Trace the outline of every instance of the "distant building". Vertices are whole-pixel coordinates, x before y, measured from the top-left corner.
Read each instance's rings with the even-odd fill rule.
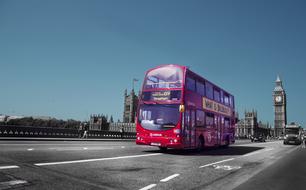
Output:
[[[91,115],[90,117],[89,126],[89,130],[94,131],[92,130],[97,131],[101,131],[102,125],[102,115]]]
[[[37,119],[44,120],[49,121],[47,120],[52,120],[53,118],[49,116],[32,116],[33,119]]]
[[[260,120],[258,123],[257,112],[257,111],[252,110],[251,112],[247,111],[245,111],[244,116],[244,118],[239,121],[238,122],[236,125],[236,136],[242,138],[250,138],[250,136],[259,135],[261,134],[267,136],[269,135],[270,137],[270,128],[269,123],[265,124],[263,124]]]
[[[245,111],[244,116],[244,118],[239,121],[238,121],[236,129],[236,135],[239,137],[249,138],[250,136],[254,135],[254,130],[257,126],[257,111],[252,110],[254,111],[250,112]]]
[[[6,121],[8,117],[9,116],[4,115],[0,115],[0,122],[6,122]]]
[[[138,101],[138,97],[135,93],[133,89],[130,94],[127,94],[127,90],[125,90],[124,97],[124,106],[123,119],[123,123],[135,123],[136,111],[137,111]]]
[[[7,122],[11,120],[17,119],[21,119],[25,117],[23,116],[8,116],[6,119]]]
[[[274,128],[275,134],[273,134],[277,137],[280,136],[284,134],[284,128],[287,123],[287,119],[286,102],[286,94],[279,76],[277,76],[276,82],[275,80],[276,85],[273,91],[273,95],[274,111]]]

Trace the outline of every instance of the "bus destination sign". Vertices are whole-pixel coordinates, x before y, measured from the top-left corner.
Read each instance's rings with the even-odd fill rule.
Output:
[[[230,117],[231,115],[231,109],[228,107],[216,102],[203,97],[203,109],[206,109],[207,110],[216,112]]]
[[[151,95],[153,100],[155,101],[159,101],[170,100],[171,92],[169,91],[159,91],[155,92],[151,92],[153,93]]]

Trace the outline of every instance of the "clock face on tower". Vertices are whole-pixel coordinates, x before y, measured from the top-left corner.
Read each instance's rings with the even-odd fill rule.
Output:
[[[276,96],[275,99],[276,102],[281,102],[282,101],[282,97],[280,96]]]

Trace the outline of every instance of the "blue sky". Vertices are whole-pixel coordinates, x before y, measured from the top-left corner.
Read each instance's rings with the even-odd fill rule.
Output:
[[[122,119],[123,103],[123,95],[125,88],[131,89],[133,77],[140,79],[135,88],[139,90],[145,71],[152,67],[162,64],[173,63],[190,66],[192,70],[227,90],[235,96],[237,110],[242,117],[244,110],[256,109],[260,121],[273,123],[273,109],[272,94],[277,74],[281,76],[287,95],[288,121],[296,121],[305,126],[306,122],[306,84],[306,21],[306,2],[302,0],[285,1],[279,0],[235,0],[231,1],[195,0],[139,0],[121,1],[117,0],[83,1],[52,0],[48,1],[32,0],[21,1],[13,0],[1,0],[0,5],[0,79],[2,87],[0,93],[0,113],[12,115],[42,115],[65,119],[71,118],[83,120],[87,119],[91,113],[113,115],[115,119]]]

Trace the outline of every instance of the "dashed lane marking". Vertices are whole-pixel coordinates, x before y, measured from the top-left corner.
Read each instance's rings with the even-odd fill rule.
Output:
[[[202,168],[214,165],[225,162],[230,161],[235,159],[233,158],[229,158],[231,159],[228,159],[216,162],[204,165],[199,167],[200,168]]]
[[[27,181],[23,180],[11,180],[13,181],[9,181],[1,182],[0,185],[7,186],[11,186],[23,184],[27,183]]]
[[[236,166],[222,165],[213,165],[213,166],[216,170],[220,170],[219,169],[228,171],[241,169],[241,166]]]
[[[172,179],[174,179],[174,178],[179,176],[181,174],[176,174],[172,175],[168,177],[161,180],[159,181],[162,182],[166,182]]]
[[[42,166],[57,165],[68,164],[81,163],[94,162],[99,161],[114,160],[123,159],[132,158],[147,157],[152,156],[163,155],[160,153],[157,153],[153,154],[148,154],[138,155],[124,156],[116,157],[104,158],[92,159],[78,160],[70,161],[54,162],[43,163],[39,163],[33,164],[37,166]]]
[[[0,170],[9,169],[21,168],[20,167],[15,165],[11,165],[9,166],[0,166]]]
[[[139,189],[140,190],[148,190],[156,186],[156,184],[151,184],[143,188]]]
[[[35,149],[33,148],[30,148],[26,150],[30,151],[33,151]]]

